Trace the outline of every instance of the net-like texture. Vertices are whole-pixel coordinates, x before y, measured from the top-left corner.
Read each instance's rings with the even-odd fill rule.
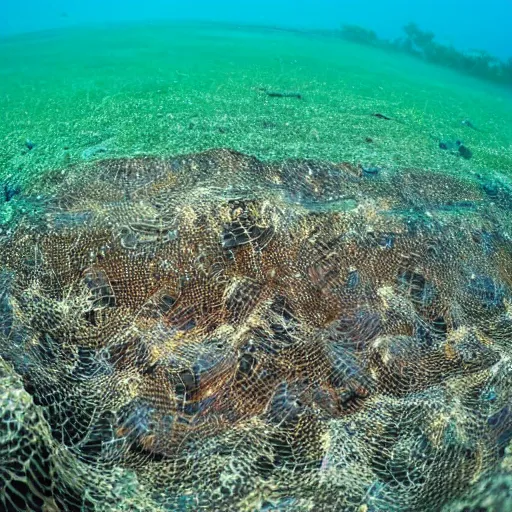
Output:
[[[26,197],[34,207],[1,234],[0,277],[0,509],[17,511],[136,510],[185,511],[397,511],[472,510],[470,504],[496,495],[507,506],[506,478],[512,464],[507,451],[512,425],[512,295],[512,188],[502,179],[489,184],[477,176],[465,179],[414,169],[396,171],[302,160],[268,163],[228,150],[214,150],[170,159],[139,158],[102,161],[63,173],[49,173]]]

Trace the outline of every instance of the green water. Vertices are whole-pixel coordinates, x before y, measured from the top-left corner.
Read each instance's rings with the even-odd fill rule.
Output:
[[[510,174],[512,167],[512,92],[403,56],[352,44],[333,37],[261,29],[220,26],[169,24],[165,25],[138,25],[37,33],[4,40],[0,44],[1,91],[0,100],[0,179],[9,176],[24,181],[49,169],[63,168],[85,159],[141,154],[170,155],[226,146],[265,159],[305,157],[392,167],[419,167],[458,173],[491,172]],[[460,139],[474,154],[469,161],[438,148],[439,139]],[[300,93],[304,99],[268,97],[262,89]],[[460,122],[468,117],[479,131],[463,126]],[[370,115],[379,112],[393,119],[387,121]],[[36,145],[31,151],[25,147],[26,138]]]

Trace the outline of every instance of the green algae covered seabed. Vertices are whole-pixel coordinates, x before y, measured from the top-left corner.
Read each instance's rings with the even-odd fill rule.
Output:
[[[416,167],[460,173],[512,172],[512,92],[407,57],[349,43],[332,36],[254,28],[207,25],[168,24],[89,28],[42,32],[0,40],[0,179],[23,181],[46,171],[90,159],[140,154],[171,155],[225,146],[264,159],[299,157],[393,167]],[[461,140],[474,154],[469,161],[438,148],[440,139]],[[269,97],[265,91],[297,92],[303,97]],[[478,131],[460,124],[469,118]],[[389,120],[374,117],[377,112],[393,119]],[[30,151],[26,146],[27,139],[35,145]]]

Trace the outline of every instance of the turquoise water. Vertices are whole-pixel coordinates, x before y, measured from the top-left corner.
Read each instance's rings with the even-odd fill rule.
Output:
[[[72,2],[64,0],[45,1],[30,0],[23,2],[4,1],[0,18],[0,34],[5,35],[31,31],[93,23],[109,23],[127,21],[190,20],[223,21],[310,28],[321,28],[336,29],[342,24],[357,24],[374,30],[385,38],[398,37],[404,24],[412,21],[417,23],[423,28],[434,32],[442,42],[464,50],[475,48],[486,50],[504,60],[512,55],[512,41],[509,29],[509,21],[512,17],[512,4],[507,0],[475,0],[470,2],[458,0],[438,0],[411,2],[407,0],[394,0],[387,2],[368,0],[363,3],[356,0],[298,0],[246,2],[219,1],[211,2],[205,0],[186,2],[174,0],[150,0],[142,3],[128,1],[112,0],[108,2],[79,0]]]

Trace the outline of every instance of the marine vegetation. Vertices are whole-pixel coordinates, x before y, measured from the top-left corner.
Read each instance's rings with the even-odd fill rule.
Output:
[[[340,31],[341,37],[347,40],[388,50],[403,52],[431,63],[447,67],[469,75],[512,87],[512,56],[506,61],[500,60],[484,50],[477,49],[465,52],[461,52],[452,46],[447,46],[435,41],[434,33],[420,29],[418,25],[412,22],[403,27],[404,36],[393,40],[380,39],[374,31],[355,25],[343,25]]]

